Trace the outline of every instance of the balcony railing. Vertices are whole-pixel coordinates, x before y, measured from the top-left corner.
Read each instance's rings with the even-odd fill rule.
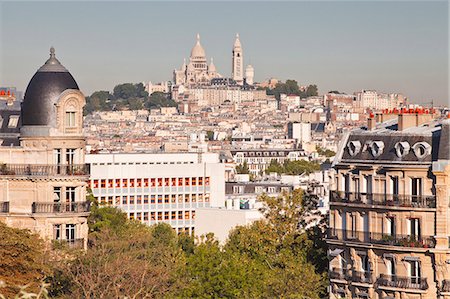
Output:
[[[62,164],[6,164],[0,164],[0,175],[17,176],[84,176],[89,175],[89,164],[72,164],[68,165]]]
[[[346,276],[344,270],[340,268],[332,268],[332,269],[329,274],[330,278],[331,279],[346,280]]]
[[[52,203],[38,202],[34,202],[32,205],[32,213],[84,213],[90,211],[90,201],[85,201],[83,202],[78,202],[62,203],[56,202]]]
[[[372,284],[373,282],[371,274],[369,271],[358,271],[352,270],[352,275],[350,276],[349,274],[349,278],[354,282],[367,283]]]
[[[443,280],[442,283],[441,291],[444,292],[450,292],[450,280]]]
[[[84,248],[84,239],[80,238],[78,239],[66,239],[54,240],[52,241],[52,245],[54,249],[71,248],[75,249],[76,248]]]
[[[425,208],[436,208],[436,197],[433,195],[406,195],[388,194],[372,193],[374,194],[362,193],[347,192],[337,191],[330,191],[330,202],[355,203],[386,206],[402,207]]]
[[[404,289],[411,289],[424,290],[428,289],[427,279],[420,277],[406,277],[394,275],[389,275],[381,274],[376,283],[380,286],[392,287]]]
[[[0,213],[9,213],[9,202],[0,202]]]
[[[397,246],[407,247],[422,248],[435,248],[435,240],[433,236],[425,236],[403,235],[397,234],[393,235],[382,233],[373,232],[357,231],[345,230],[329,228],[327,234],[327,238],[332,239],[346,241],[350,241],[364,243],[380,244],[384,245]]]

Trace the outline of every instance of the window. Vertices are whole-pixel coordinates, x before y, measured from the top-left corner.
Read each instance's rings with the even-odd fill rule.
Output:
[[[157,212],[158,218],[158,220],[162,220],[162,212]]]
[[[144,187],[149,187],[149,182],[148,178],[144,178],[143,183],[144,181],[143,185],[144,183]]]
[[[66,111],[65,115],[66,115],[65,119],[65,123],[66,127],[75,127],[76,125],[76,112],[72,111]]]
[[[416,218],[412,218],[408,219],[408,235],[415,240],[419,240],[420,234],[420,219]]]
[[[127,196],[123,196],[122,199],[122,204],[125,205],[127,204]]]
[[[120,179],[116,179],[115,182],[115,188],[120,188]]]
[[[411,279],[411,283],[416,284],[420,284],[420,277],[421,279],[420,272],[420,262],[419,260],[409,261],[409,272]]]
[[[176,220],[176,211],[172,211],[171,214],[171,220]]]
[[[75,239],[75,224],[66,224],[66,239],[69,240],[74,241]]]
[[[142,213],[141,212],[137,212],[137,217],[136,215],[137,220],[141,221],[142,219]]]
[[[153,221],[157,220],[156,219],[155,216],[155,212],[152,212],[150,213],[151,217],[150,219]]]
[[[151,178],[150,181],[150,185],[151,187],[155,187],[156,185],[156,179],[155,178]]]
[[[144,199],[143,203],[146,204],[150,203],[149,202],[149,196],[148,195],[144,195]]]
[[[75,149],[66,149],[66,164],[69,165],[73,165],[75,161],[74,162],[75,156]]]
[[[166,211],[164,213],[164,220],[169,220],[169,213],[170,212]]]
[[[91,187],[95,188],[98,188],[99,186],[99,180],[95,179],[97,180],[93,180],[93,186]]]
[[[67,211],[73,211],[75,207],[75,203],[74,205],[75,199],[75,187],[66,187],[66,195]]]
[[[61,238],[61,224],[55,224],[53,227],[53,239],[56,240],[60,240]]]
[[[8,128],[16,128],[18,124],[19,118],[19,116],[13,115],[14,116],[10,116],[8,124]],[[1,127],[1,122],[0,125]]]
[[[412,200],[413,202],[417,202],[419,201],[422,194],[422,178],[412,178],[411,181],[411,190]]]
[[[179,187],[183,186],[183,179],[182,178],[178,178],[178,186],[181,186]]]
[[[106,188],[106,180],[103,179],[101,180],[100,181],[101,188]]]
[[[61,201],[61,187],[53,187],[53,194],[54,202],[56,203],[60,203]]]
[[[156,195],[151,195],[151,204],[155,204],[156,202]]]
[[[162,178],[158,178],[158,187],[162,187],[163,183],[163,179]]]
[[[197,186],[197,178],[193,177],[192,180],[192,186]]]
[[[130,204],[134,204],[134,196],[130,196],[129,198],[129,202]]]
[[[143,219],[144,221],[148,221],[148,212],[144,212],[143,215]]]
[[[108,188],[113,188],[113,180],[112,179],[108,179]]]
[[[169,186],[169,181],[170,179],[169,178],[165,178],[164,181],[164,186],[167,187]]]
[[[388,235],[395,236],[396,232],[395,222],[395,218],[393,217],[387,217],[386,220],[387,227],[386,228],[386,232]]]
[[[158,204],[161,204],[163,202],[162,195],[158,195],[157,199],[158,197]]]
[[[394,276],[396,275],[396,271],[394,259],[393,257],[389,257],[385,259],[386,269],[386,271],[387,275]]]
[[[142,196],[141,195],[137,195],[136,199],[137,203],[138,204],[142,204]]]
[[[122,179],[122,187],[127,188],[128,186],[128,180],[126,179]]]
[[[136,183],[137,187],[142,187],[142,179],[136,179]]]
[[[169,195],[167,194],[165,195],[164,196],[164,203],[169,203]]]

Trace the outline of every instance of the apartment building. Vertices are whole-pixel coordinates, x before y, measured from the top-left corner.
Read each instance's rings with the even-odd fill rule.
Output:
[[[18,118],[11,126],[11,115],[8,122],[7,133],[21,125],[18,136],[9,134],[9,146],[0,146],[0,220],[13,227],[30,230],[38,234],[50,244],[61,243],[71,246],[86,248],[88,231],[87,219],[91,205],[86,200],[86,187],[90,169],[84,164],[85,139],[82,133],[83,123],[82,114],[85,98],[71,74],[61,64],[55,57],[55,50],[51,48],[50,57],[31,79],[25,93],[21,113],[13,115]],[[0,132],[6,128],[0,126]]]
[[[449,247],[450,219],[449,197],[450,193],[450,160],[449,129],[450,119],[437,119],[431,111],[404,111],[397,115],[389,115],[389,120],[376,124],[373,115],[369,118],[367,128],[356,129],[345,136],[341,142],[333,166],[335,172],[331,188],[330,203],[330,227],[327,238],[330,262],[329,274],[330,282],[330,298],[381,298],[385,299],[410,298],[450,298],[450,251]]]
[[[149,225],[164,222],[169,224],[178,232],[194,233],[196,209],[206,207],[223,207],[225,203],[225,171],[224,164],[219,163],[219,155],[211,153],[177,153],[129,154],[120,153],[116,154],[86,154],[86,162],[90,164],[91,174],[89,186],[100,205],[108,205],[117,207],[123,210],[130,219],[135,219]]]
[[[258,175],[264,172],[269,165],[272,160],[274,160],[281,164],[288,159],[288,161],[307,160],[308,156],[305,151],[297,149],[244,149],[242,150],[231,150],[231,154],[236,164],[242,164],[245,162],[248,164],[249,170],[251,174]]]

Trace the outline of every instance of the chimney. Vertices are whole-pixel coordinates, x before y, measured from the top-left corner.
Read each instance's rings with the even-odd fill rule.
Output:
[[[375,128],[376,124],[376,121],[374,117],[373,113],[370,113],[370,115],[368,119],[367,120],[367,127],[369,131],[371,131]]]
[[[398,130],[401,131],[411,127],[416,127],[429,122],[433,120],[434,109],[429,110],[421,108],[417,108],[415,109],[403,109],[401,113],[398,116]]]

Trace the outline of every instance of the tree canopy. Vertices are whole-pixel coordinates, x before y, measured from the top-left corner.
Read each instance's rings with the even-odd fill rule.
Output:
[[[292,94],[300,96],[300,98],[304,98],[312,96],[317,96],[318,94],[318,89],[316,85],[308,85],[305,90],[301,90],[296,80],[286,80],[286,82],[285,83],[281,82],[277,83],[274,89],[266,89],[266,93],[269,95],[275,95],[276,99],[279,100],[280,98],[280,94]]]
[[[6,285],[0,289],[0,295],[4,295],[7,298],[11,298],[18,293],[22,286],[28,285],[27,291],[38,292],[42,282],[49,272],[49,268],[46,263],[47,256],[44,250],[45,246],[43,241],[38,235],[34,234],[27,230],[23,230],[10,227],[0,220],[0,280]]]
[[[320,164],[316,162],[312,161],[300,160],[295,161],[285,160],[283,164],[280,164],[277,160],[273,159],[265,170],[267,174],[274,172],[278,174],[297,175],[305,174],[309,174],[314,172],[320,170]]]

